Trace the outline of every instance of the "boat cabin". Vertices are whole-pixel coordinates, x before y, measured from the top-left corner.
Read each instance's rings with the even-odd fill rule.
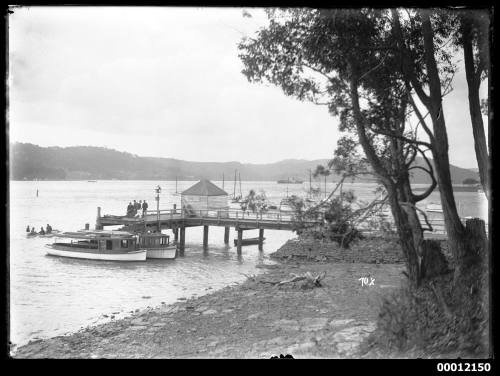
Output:
[[[118,252],[135,250],[137,247],[137,237],[125,232],[111,232],[107,233],[103,232],[102,233],[90,232],[80,232],[74,233],[68,232],[60,235],[59,237],[69,239],[69,241],[63,242],[55,242],[54,245],[63,246],[71,248],[94,250],[98,250],[102,252],[116,251]]]
[[[139,247],[142,247],[150,249],[153,248],[162,248],[166,247],[170,245],[170,236],[158,233],[150,233],[146,234],[140,234],[139,239]]]

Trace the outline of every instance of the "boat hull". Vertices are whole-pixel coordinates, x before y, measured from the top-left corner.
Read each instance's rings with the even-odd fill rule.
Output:
[[[112,261],[146,261],[146,250],[131,251],[124,253],[106,253],[98,251],[94,252],[87,250],[75,250],[75,248],[61,246],[57,247],[48,246],[47,254],[52,256],[56,256],[72,258],[85,259],[97,260]]]
[[[175,259],[176,257],[176,248],[175,246],[173,247],[158,249],[147,249],[147,253],[146,258],[149,259]]]

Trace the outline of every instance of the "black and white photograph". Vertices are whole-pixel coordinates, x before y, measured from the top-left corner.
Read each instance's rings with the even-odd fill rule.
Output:
[[[7,358],[16,359],[435,359],[434,372],[491,372],[493,355],[492,306],[492,166],[491,159],[493,7],[329,7],[183,6],[13,5],[6,8],[6,171]]]

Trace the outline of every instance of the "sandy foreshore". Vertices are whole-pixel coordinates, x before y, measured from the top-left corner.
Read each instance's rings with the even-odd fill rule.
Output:
[[[400,249],[377,247],[364,242],[368,260],[351,259],[340,263],[337,250],[326,251],[332,245],[314,246],[298,246],[297,242],[290,241],[274,254],[279,262],[275,265],[267,265],[265,273],[249,277],[244,283],[219,290],[211,294],[191,299],[181,300],[174,304],[141,311],[129,317],[82,330],[73,334],[42,340],[33,341],[17,349],[13,357],[18,358],[265,358],[289,354],[296,358],[341,358],[358,357],[359,345],[375,327],[380,299],[398,287],[402,279],[403,264],[387,255],[397,255]],[[320,287],[304,287],[304,281],[288,283],[280,286],[272,283],[289,279],[293,274],[302,275],[307,272],[314,276],[326,273]],[[362,286],[360,278],[366,277],[370,284]],[[298,249],[307,249],[306,254]]]

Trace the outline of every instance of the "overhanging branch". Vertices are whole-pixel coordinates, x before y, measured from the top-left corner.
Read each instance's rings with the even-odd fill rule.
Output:
[[[436,179],[434,175],[434,170],[431,163],[430,162],[425,154],[422,150],[418,149],[426,163],[429,168],[428,170],[424,168],[421,166],[414,166],[414,168],[419,168],[427,172],[432,180],[431,184],[425,192],[419,195],[415,195],[412,191],[412,199],[416,202],[422,201],[426,198],[433,192],[437,185],[437,183]]]
[[[432,132],[425,122],[425,118],[431,113],[428,110],[425,116],[422,116],[422,115],[419,109],[414,101],[412,96],[411,93],[411,88],[410,88],[408,83],[406,83],[406,87],[409,92],[409,95],[408,95],[410,103],[412,106],[419,121],[417,124],[415,128],[420,124],[421,124],[428,136],[431,141],[431,145],[434,141],[434,136]]]
[[[394,138],[399,139],[406,142],[410,144],[420,145],[425,146],[429,148],[431,147],[431,144],[427,142],[418,140],[410,139],[404,136],[395,134],[395,133],[388,132],[378,129],[374,129],[370,126],[367,127],[372,131],[372,132]]]

